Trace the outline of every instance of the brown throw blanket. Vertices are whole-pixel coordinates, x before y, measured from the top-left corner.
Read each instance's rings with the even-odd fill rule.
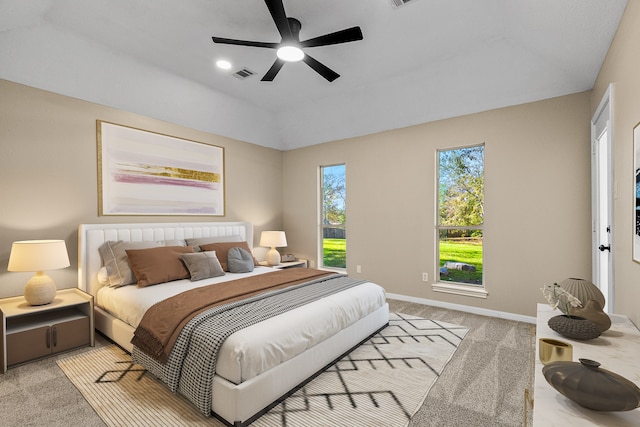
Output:
[[[193,317],[206,310],[216,306],[230,303],[262,293],[303,283],[311,279],[334,274],[336,273],[314,269],[294,268],[277,270],[271,273],[248,277],[189,290],[160,302],[154,305],[148,309],[134,333],[131,343],[161,363],[166,363],[170,353],[182,329]]]

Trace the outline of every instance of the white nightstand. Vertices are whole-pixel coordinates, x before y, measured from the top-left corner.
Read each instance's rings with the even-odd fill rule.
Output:
[[[93,296],[84,292],[77,288],[58,290],[55,297],[51,303],[45,305],[35,306],[28,305],[23,297],[16,297],[0,299],[1,330],[0,349],[0,373],[5,373],[8,367],[79,347],[95,344],[93,309]]]
[[[270,267],[277,269],[298,268],[307,268],[308,264],[307,260],[301,259],[297,259],[299,260],[288,262],[282,262],[278,265],[274,266],[270,266],[266,261],[263,261],[259,263],[261,266],[265,266]]]
[[[542,373],[543,365],[539,357],[539,338],[551,338],[570,343],[573,347],[573,361],[576,362],[581,358],[594,360],[602,364],[602,368],[612,371],[638,384],[638,355],[640,351],[640,332],[627,316],[612,314],[608,314],[612,322],[611,327],[598,338],[583,341],[569,339],[558,334],[548,326],[548,321],[552,316],[563,314],[558,310],[554,310],[547,304],[537,303],[537,312],[535,360],[534,401],[533,426],[549,427],[572,426],[606,426],[625,427],[638,426],[638,410],[614,412],[596,411],[584,408],[562,395],[549,384]]]

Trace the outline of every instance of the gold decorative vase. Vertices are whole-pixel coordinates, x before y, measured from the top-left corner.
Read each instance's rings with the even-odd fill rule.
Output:
[[[541,362],[545,365],[552,362],[561,361],[573,361],[573,346],[568,343],[550,338],[539,338],[539,355]]]

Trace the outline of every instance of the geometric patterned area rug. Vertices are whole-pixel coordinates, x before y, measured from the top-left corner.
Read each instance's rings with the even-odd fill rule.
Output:
[[[368,426],[406,426],[412,416],[422,404],[429,390],[446,366],[468,330],[462,326],[391,312],[389,325],[293,394],[252,423],[251,427]],[[130,355],[114,344],[57,361],[58,365],[108,426],[225,426],[219,420],[202,416],[194,406],[181,396],[170,392],[164,385],[140,366],[132,363]]]

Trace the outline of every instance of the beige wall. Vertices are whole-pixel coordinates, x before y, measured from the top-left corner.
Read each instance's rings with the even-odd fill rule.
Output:
[[[629,316],[636,325],[640,325],[640,265],[632,260],[632,239],[634,231],[634,206],[635,200],[633,162],[633,129],[640,121],[640,56],[638,52],[638,43],[640,39],[640,1],[630,0],[622,20],[593,90],[591,100],[592,113],[596,109],[609,84],[613,83],[612,109],[613,113],[614,180],[617,193],[614,202],[614,270],[615,290],[614,311]]]
[[[212,217],[98,217],[97,208],[96,118],[225,147],[227,182],[227,216],[212,220],[246,220],[255,223],[257,230],[286,227],[289,243],[286,251],[317,260],[316,246],[317,166],[347,162],[349,237],[349,274],[382,283],[389,292],[533,316],[535,303],[541,300],[539,289],[543,284],[576,275],[590,276],[588,214],[576,219],[574,213],[589,211],[589,93],[579,94],[286,152],[280,152],[1,80],[0,141],[2,145],[0,201],[0,297],[19,295],[30,273],[7,273],[6,268],[12,240],[61,237],[67,241],[72,267],[50,273],[62,288],[76,285],[77,225],[86,222],[208,220]],[[436,149],[473,144],[486,142],[486,202],[485,275],[489,296],[487,300],[436,293],[420,280],[423,271],[434,277],[434,169]],[[362,265],[362,274],[355,274],[355,265]],[[378,240],[383,233],[384,244]]]
[[[289,245],[287,250],[317,261],[318,166],[346,162],[347,184],[348,273],[355,277],[367,278],[384,286],[387,292],[531,316],[535,315],[536,303],[544,301],[539,289],[544,285],[570,277],[591,277],[590,232],[590,93],[582,93],[356,138],[289,151],[283,154],[284,180],[284,224]],[[421,281],[422,271],[434,279],[436,270],[434,251],[435,197],[435,158],[437,149],[477,144],[485,142],[485,280],[488,298],[482,299],[433,292],[430,285]],[[356,265],[362,265],[362,274],[356,274]]]
[[[24,284],[32,274],[7,272],[7,264],[12,242],[16,240],[51,238],[66,240],[72,267],[49,273],[61,288],[77,286],[77,228],[80,223],[110,222],[227,221],[243,220],[255,223],[257,237],[262,229],[281,228],[282,208],[282,152],[187,128],[48,92],[0,80],[0,246],[0,297],[21,295]],[[96,142],[96,119],[103,120],[225,147],[226,195],[226,217],[131,217],[98,217]]]

